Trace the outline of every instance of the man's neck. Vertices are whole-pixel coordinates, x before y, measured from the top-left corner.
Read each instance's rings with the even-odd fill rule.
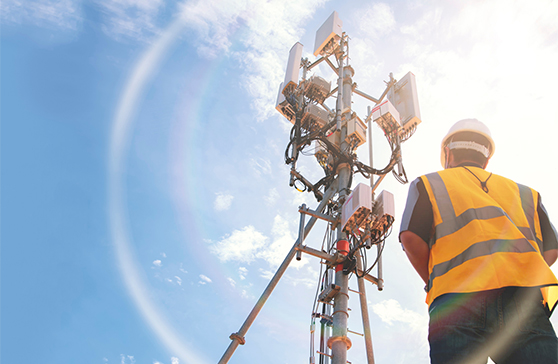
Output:
[[[454,166],[449,167],[452,168],[454,168],[466,166],[467,167],[475,167],[479,168],[484,169],[481,165],[475,162],[469,161],[463,161]]]

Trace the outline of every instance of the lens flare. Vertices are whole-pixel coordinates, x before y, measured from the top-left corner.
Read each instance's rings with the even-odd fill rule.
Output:
[[[206,363],[209,362],[181,339],[150,299],[148,291],[141,278],[141,270],[136,262],[128,231],[126,214],[125,187],[122,174],[124,167],[130,132],[133,126],[134,112],[145,87],[168,50],[184,27],[184,22],[179,16],[147,50],[141,58],[134,69],[121,97],[113,123],[111,135],[109,159],[109,214],[111,234],[116,252],[117,262],[128,291],[142,315],[164,344],[172,353],[187,363]]]

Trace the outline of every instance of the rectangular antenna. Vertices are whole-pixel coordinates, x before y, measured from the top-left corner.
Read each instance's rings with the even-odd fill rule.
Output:
[[[278,96],[276,104],[276,110],[277,110],[286,118],[294,124],[295,122],[296,117],[295,112],[291,105],[286,99],[282,91],[283,91],[283,83],[281,83],[279,89]]]
[[[303,47],[302,43],[296,42],[293,46],[290,51],[287,66],[285,78],[283,84],[283,90],[291,86],[297,87],[299,78],[299,73],[301,62]]]
[[[387,95],[388,100],[393,104],[399,113],[401,125],[406,131],[421,123],[415,77],[413,73],[409,72],[392,87],[394,88],[390,88]]]
[[[363,183],[359,183],[348,197],[342,207],[341,222],[342,230],[348,225],[350,224],[351,230],[358,229],[372,210],[372,195],[371,188]]]
[[[366,142],[366,131],[367,127],[358,116],[356,116],[347,122],[347,134],[346,141],[351,144],[352,140],[357,140],[356,147],[358,147]]]
[[[334,11],[318,30],[316,33],[314,55],[315,56],[319,55],[317,54],[323,55],[322,52],[326,49],[329,42],[333,40],[334,42],[340,39],[342,35],[342,22],[339,18],[338,12]]]
[[[400,113],[390,101],[389,99],[384,101],[379,105],[375,106],[372,110],[372,117],[373,121],[377,123],[382,129],[386,133],[390,133],[399,130],[400,124]]]

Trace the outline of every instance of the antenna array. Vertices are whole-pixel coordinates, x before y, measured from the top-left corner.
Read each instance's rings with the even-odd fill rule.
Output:
[[[319,56],[313,63],[302,57],[303,45],[297,42],[290,51],[284,80],[280,85],[276,108],[293,125],[285,153],[285,163],[291,166],[289,185],[299,190],[313,193],[319,204],[314,211],[302,205],[300,209],[299,237],[239,331],[230,336],[232,341],[219,363],[227,363],[239,344],[245,344],[245,334],[294,257],[299,261],[304,253],[320,258],[324,268],[320,275],[320,289],[315,301],[312,315],[310,364],[316,363],[316,354],[320,364],[346,364],[348,350],[352,345],[347,326],[349,315],[348,281],[353,274],[357,277],[368,364],[374,363],[364,282],[368,281],[383,289],[382,266],[381,258],[385,242],[394,221],[394,195],[384,190],[374,199],[375,190],[390,171],[400,183],[408,183],[402,161],[401,144],[412,136],[421,121],[414,75],[409,72],[398,82],[390,73],[385,90],[378,99],[359,90],[352,79],[355,73],[348,61],[349,38],[342,30],[342,22],[334,11],[316,33],[314,56]],[[373,167],[371,138],[372,122],[376,122],[385,135],[391,150],[390,162],[380,170]],[[305,149],[310,149],[324,172],[324,177],[315,182],[308,181],[296,168],[298,159]],[[327,222],[326,236],[320,250],[304,245],[304,241],[318,218]],[[337,76],[337,85],[332,89],[332,83],[317,75],[308,76],[309,72],[322,62],[326,63]],[[368,107],[366,118],[362,119],[352,109],[352,94],[358,95],[374,103],[374,107]],[[368,130],[370,165],[359,162],[356,149],[366,142]],[[354,173],[359,173],[370,180],[370,185],[360,184],[351,190]],[[320,337],[318,351],[314,347],[316,320],[320,323]],[[368,259],[366,252],[376,245],[376,259]],[[376,278],[370,274],[375,266],[378,272]],[[335,98],[335,105],[326,105]]]

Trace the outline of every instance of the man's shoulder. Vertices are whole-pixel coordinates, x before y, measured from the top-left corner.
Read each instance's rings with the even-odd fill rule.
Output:
[[[527,185],[518,182],[513,179],[512,179],[498,174],[492,173],[491,179],[499,179],[500,181],[504,181],[513,185],[516,185],[519,189],[520,190],[530,190],[538,194],[538,191],[531,187]]]
[[[438,171],[427,173],[418,177],[414,182],[421,183],[422,183],[426,180],[431,180],[434,178],[440,178],[443,173],[448,170],[441,170],[439,171]]]
[[[499,180],[501,182],[507,183],[515,185],[521,190],[525,189],[535,191],[533,192],[538,193],[538,191],[529,186],[519,183],[512,179],[486,170],[481,168],[475,167],[466,167],[470,170],[463,168],[458,167],[454,168],[450,168],[429,173],[422,175],[416,179],[422,181],[426,180],[431,181],[435,179],[441,178],[443,180],[449,177],[457,175],[464,175],[472,172],[476,176],[484,181],[488,178],[493,181]]]

